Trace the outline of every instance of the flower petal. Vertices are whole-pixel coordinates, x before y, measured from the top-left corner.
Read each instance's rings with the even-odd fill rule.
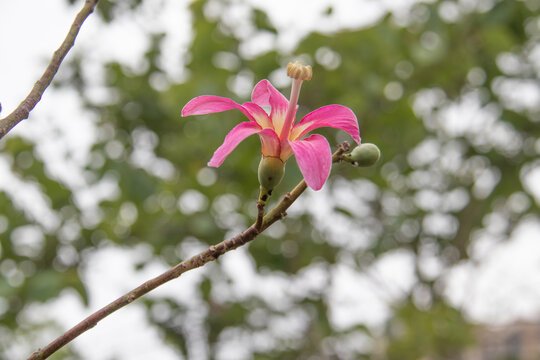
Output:
[[[259,132],[259,134],[262,146],[262,149],[261,149],[263,156],[280,157],[281,147],[279,138],[275,131],[271,128],[267,128]]]
[[[330,172],[332,161],[332,157],[330,147],[327,140],[321,135],[315,134],[305,139],[297,141],[288,141],[295,155],[299,167],[308,186],[315,190],[320,190],[326,181]]]
[[[315,110],[308,114],[298,123],[294,125],[291,134],[290,139],[293,140],[299,139],[309,132],[317,128],[324,127],[331,127],[344,130],[351,135],[354,140],[358,143],[360,143],[360,136],[358,124],[358,121],[353,111],[347,107],[340,105],[327,105]]]
[[[260,106],[270,106],[271,108],[270,118],[272,119],[273,126],[275,131],[279,135],[282,129],[288,105],[288,101],[283,94],[282,94],[267,80],[261,80],[254,88],[252,94],[252,101]]]
[[[265,79],[258,82],[255,86],[252,93],[252,101],[260,106],[270,106],[273,108],[282,108],[285,112],[288,106],[288,101],[283,94],[282,94],[267,80]]]
[[[197,115],[215,113],[233,109],[238,109],[244,113],[251,121],[255,121],[254,117],[251,114],[246,108],[230,99],[224,97],[207,95],[203,95],[192,99],[184,106],[181,112],[181,116]]]
[[[237,145],[247,137],[251,135],[259,132],[262,128],[255,122],[242,122],[232,129],[227,135],[223,143],[215,152],[213,156],[209,162],[208,161],[208,166],[219,167],[223,162],[226,157],[234,150]]]
[[[252,102],[247,102],[241,105],[246,109],[246,110],[250,112],[250,113],[258,124],[263,128],[269,128],[273,129],[273,127],[272,122],[267,113],[258,105]]]

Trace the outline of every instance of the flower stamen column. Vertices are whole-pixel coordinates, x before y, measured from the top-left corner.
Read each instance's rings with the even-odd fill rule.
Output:
[[[289,63],[287,67],[287,76],[292,77],[292,86],[290,98],[287,110],[283,127],[280,136],[280,140],[282,147],[288,138],[293,124],[301,86],[303,81],[311,80],[312,76],[312,70],[311,66],[305,66],[297,61],[294,63]]]

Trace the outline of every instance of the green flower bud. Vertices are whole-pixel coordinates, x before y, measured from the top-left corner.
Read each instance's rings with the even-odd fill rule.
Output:
[[[350,155],[350,159],[355,162],[360,166],[364,167],[368,167],[376,164],[380,157],[380,152],[379,148],[375,145],[370,143],[366,143],[360,145],[353,149]]]
[[[258,170],[258,176],[259,182],[262,187],[267,190],[271,190],[280,183],[284,175],[284,164],[280,158],[274,157],[265,157],[263,156],[260,162]]]

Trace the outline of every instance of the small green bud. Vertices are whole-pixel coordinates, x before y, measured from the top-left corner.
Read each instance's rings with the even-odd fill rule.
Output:
[[[358,146],[353,149],[350,155],[350,159],[359,165],[359,166],[366,167],[372,166],[377,163],[380,157],[380,152],[379,148],[375,145],[370,143],[366,143]]]
[[[274,157],[265,157],[263,156],[260,162],[258,170],[258,176],[259,182],[262,187],[267,190],[271,190],[280,183],[284,175],[284,164],[280,158]]]

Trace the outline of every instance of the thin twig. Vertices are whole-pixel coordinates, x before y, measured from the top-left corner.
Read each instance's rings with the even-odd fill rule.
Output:
[[[99,0],[85,0],[84,5],[77,15],[60,47],[55,51],[47,67],[39,80],[34,85],[32,89],[25,99],[20,103],[16,109],[3,119],[0,119],[0,139],[10,131],[15,126],[21,121],[28,118],[30,113],[40,100],[45,90],[49,86],[57,72],[63,60],[69,51],[73,46],[79,31],[83,23],[86,19],[94,10]]]
[[[286,211],[302,193],[308,187],[303,179],[292,191],[286,194],[283,198],[267,215],[262,218],[262,223],[258,231],[255,223],[244,231],[232,238],[223,241],[180,263],[158,276],[146,282],[97,311],[63,334],[44,348],[38,350],[31,355],[27,360],[42,360],[47,358],[61,348],[83,333],[92,328],[100,321],[109,315],[158,287],[178,277],[182,274],[188,271],[202,266],[211,261],[215,260],[220,256],[227,252],[235,249],[249,242],[275,222],[286,216]],[[342,153],[348,150],[348,144],[344,143],[332,156],[333,162],[338,162]]]

